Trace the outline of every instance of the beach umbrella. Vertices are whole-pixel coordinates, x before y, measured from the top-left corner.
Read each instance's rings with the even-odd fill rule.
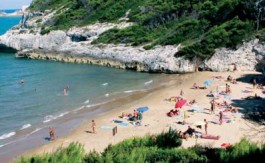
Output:
[[[182,108],[182,107],[186,102],[186,100],[182,100],[178,101],[175,105],[175,108]]]
[[[142,113],[149,110],[149,108],[147,107],[140,107],[136,109],[138,112],[142,112]]]
[[[203,84],[206,86],[210,86],[212,84],[212,80],[206,80],[206,82],[205,80]]]

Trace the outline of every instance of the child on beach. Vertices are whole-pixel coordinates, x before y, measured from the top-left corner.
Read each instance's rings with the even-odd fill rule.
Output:
[[[96,128],[96,124],[94,120],[92,120],[92,133],[96,133],[95,128]]]

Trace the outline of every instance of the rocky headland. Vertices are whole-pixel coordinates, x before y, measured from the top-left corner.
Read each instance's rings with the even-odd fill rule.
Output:
[[[171,45],[165,46],[157,46],[149,50],[145,50],[142,46],[133,46],[125,44],[91,44],[93,40],[97,39],[99,35],[108,30],[114,28],[124,28],[132,25],[134,23],[122,22],[116,24],[112,23],[96,23],[91,25],[80,27],[74,27],[67,30],[55,30],[43,35],[41,35],[39,24],[44,24],[50,20],[54,13],[53,12],[24,13],[21,23],[11,29],[6,33],[0,37],[0,51],[4,51],[9,50],[17,52],[16,57],[25,57],[31,59],[38,59],[51,60],[65,62],[84,63],[101,65],[111,67],[147,72],[181,73],[192,72],[199,70],[224,71],[232,70],[233,65],[237,65],[238,70],[242,71],[257,70],[263,70],[265,62],[264,55],[265,45],[257,39],[245,42],[238,48],[234,50],[223,48],[216,49],[214,55],[210,58],[198,61],[197,59],[189,60],[183,57],[176,57],[175,55],[182,46],[181,44],[175,46]]]

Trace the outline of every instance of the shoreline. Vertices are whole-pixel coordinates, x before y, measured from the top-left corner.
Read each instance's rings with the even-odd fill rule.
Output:
[[[205,95],[211,90],[215,90],[215,85],[222,85],[226,82],[222,81],[215,81],[213,85],[210,89],[202,90],[196,90],[190,89],[194,82],[201,83],[215,75],[220,75],[226,78],[228,74],[238,78],[248,74],[259,74],[256,72],[235,72],[237,73],[229,72],[224,73],[208,72],[200,72],[198,73],[189,74],[181,76],[175,76],[169,75],[171,79],[169,84],[153,92],[146,97],[144,97],[139,100],[133,100],[129,103],[124,103],[117,107],[109,111],[100,114],[93,118],[96,122],[97,126],[97,134],[92,134],[87,131],[91,131],[91,119],[88,119],[66,136],[58,139],[42,146],[36,149],[34,149],[23,154],[25,156],[29,156],[46,153],[53,152],[59,147],[66,147],[72,142],[78,142],[84,145],[85,151],[88,152],[94,150],[101,152],[106,148],[108,144],[115,144],[125,139],[134,137],[143,136],[147,134],[156,134],[167,130],[171,126],[175,129],[183,131],[187,129],[187,125],[179,125],[176,123],[180,119],[171,118],[166,115],[167,112],[174,107],[174,103],[170,103],[163,100],[172,96],[178,96],[181,88],[184,92],[184,98],[188,100],[196,99],[201,106],[206,109],[209,108],[209,99]],[[216,125],[212,124],[209,125],[209,132],[212,134],[216,134],[221,136],[220,140],[215,141],[211,140],[199,139],[197,143],[203,145],[209,145],[215,147],[219,147],[222,142],[233,144],[237,142],[243,137],[248,137],[248,135],[252,129],[245,123],[249,123],[245,119],[238,117],[234,117],[235,123],[231,124]],[[126,120],[118,117],[121,113],[121,112],[132,113],[134,109],[141,106],[147,106],[150,108],[143,116],[142,126],[136,127],[130,124],[127,127],[121,126],[111,122],[112,119],[120,120],[127,122]],[[188,122],[193,123],[197,121],[201,121],[205,118],[209,121],[214,117],[216,120],[216,115],[211,115],[204,113],[188,113],[189,115]],[[232,95],[240,99],[245,96],[239,89],[243,89],[250,84],[241,82],[237,85],[232,85]],[[116,136],[112,136],[112,130],[103,130],[99,127],[106,125],[111,126],[113,127],[118,126],[118,133]],[[183,142],[182,146],[186,148],[195,145],[195,139],[190,139]],[[258,89],[254,91],[263,96]],[[257,138],[250,139],[254,141],[260,140]],[[183,109],[188,109],[188,106],[184,106]],[[176,83],[180,80],[181,81],[177,86]],[[233,86],[240,87],[235,89]],[[229,128],[229,133],[226,129]]]
[[[22,132],[30,132],[30,136],[22,137],[17,138],[22,135],[17,134],[13,137],[11,143],[8,143],[6,147],[3,147],[1,154],[3,156],[0,160],[9,161],[15,156],[15,159],[19,155],[24,151],[28,151],[39,147],[50,142],[45,139],[49,136],[48,133],[48,126],[55,127],[57,134],[57,136],[61,137],[65,137],[81,124],[85,120],[98,115],[99,114],[104,114],[104,112],[110,112],[118,106],[123,104],[126,100],[128,102],[133,99],[136,100],[155,90],[160,88],[162,82],[164,74],[160,74],[162,75],[152,78],[152,84],[146,83],[141,84],[145,85],[138,89],[118,92],[115,92],[108,97],[103,96],[94,101],[96,103],[89,103],[89,106],[82,104],[85,106],[74,108],[70,111],[64,116],[60,118],[53,120],[49,124],[44,123],[37,127],[35,125],[34,128],[38,128],[31,133],[32,128],[24,129],[26,130]],[[30,141],[31,143],[27,145],[26,141]]]

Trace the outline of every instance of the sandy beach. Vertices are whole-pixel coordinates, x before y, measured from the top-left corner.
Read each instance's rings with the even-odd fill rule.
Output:
[[[67,136],[51,141],[44,145],[24,154],[33,155],[54,151],[59,147],[66,147],[72,142],[78,142],[84,145],[86,152],[93,150],[102,151],[110,144],[116,144],[127,138],[143,136],[147,134],[154,134],[169,130],[170,125],[174,129],[184,131],[190,126],[204,134],[204,128],[203,121],[205,118],[208,122],[208,135],[220,136],[219,140],[189,138],[188,140],[183,140],[183,147],[190,147],[196,144],[205,145],[216,147],[221,147],[221,143],[237,143],[241,138],[246,137],[254,141],[260,141],[260,134],[256,134],[255,128],[262,127],[254,124],[244,118],[244,114],[234,114],[230,112],[224,112],[227,122],[224,121],[222,125],[211,122],[219,122],[219,114],[220,108],[216,107],[214,114],[210,114],[210,102],[212,98],[206,96],[210,91],[215,92],[225,91],[225,84],[228,83],[231,87],[231,93],[227,96],[220,95],[216,102],[221,103],[225,100],[233,105],[238,107],[240,112],[249,107],[261,106],[262,100],[255,101],[255,105],[242,99],[248,96],[254,96],[256,92],[258,96],[265,97],[261,89],[253,89],[252,84],[243,81],[248,80],[254,75],[258,75],[258,72],[237,72],[200,72],[191,74],[179,75],[168,75],[166,85],[145,94],[141,94],[141,98],[126,100],[114,109],[103,113],[93,118],[96,123],[96,134],[91,133],[91,119],[89,119]],[[167,116],[168,112],[175,107],[175,102],[164,100],[174,96],[179,96],[182,89],[184,93],[182,97],[188,102],[194,99],[196,100],[196,105],[192,106],[185,104],[180,110],[180,115],[172,117]],[[119,117],[122,112],[129,113],[133,113],[133,110],[142,106],[147,106],[149,110],[143,113],[143,117],[141,126],[133,126],[127,119]],[[212,84],[205,89],[191,89],[194,83],[202,87],[205,80],[211,80]],[[101,126],[106,126],[117,127],[118,132],[114,137],[112,134],[112,130],[107,128],[102,129]],[[234,84],[225,81],[228,75],[238,79],[238,83]],[[188,116],[186,120],[187,124],[183,125],[177,123],[183,121],[183,113],[185,110]],[[129,123],[128,126],[121,126],[112,120],[118,120]],[[213,76],[222,76],[222,79],[213,78]],[[197,124],[202,124],[202,128],[197,128]],[[196,112],[191,110],[195,108]]]

